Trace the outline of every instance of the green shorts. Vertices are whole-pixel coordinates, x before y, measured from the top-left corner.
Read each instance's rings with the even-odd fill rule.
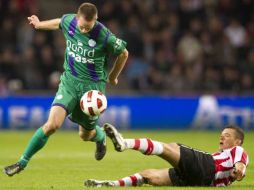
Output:
[[[98,116],[94,117],[90,117],[84,113],[82,111],[80,107],[80,100],[84,93],[90,90],[96,90],[100,91],[105,94],[106,82],[104,81],[100,81],[82,80],[75,77],[68,73],[65,72],[61,75],[59,87],[53,102],[51,106],[60,106],[64,108],[67,112],[69,114],[69,118],[74,122],[80,125],[85,128],[85,129],[90,130],[94,129],[98,122]]]

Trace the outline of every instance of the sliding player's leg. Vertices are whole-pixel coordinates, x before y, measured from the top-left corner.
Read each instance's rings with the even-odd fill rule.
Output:
[[[138,173],[116,180],[101,180],[89,179],[85,181],[85,186],[90,187],[108,187],[112,186],[119,187],[142,186],[144,184],[148,184],[156,186],[168,186],[172,185],[169,174],[169,169],[167,168],[165,169],[148,169]]]
[[[170,163],[173,167],[177,167],[180,159],[180,148],[178,144],[174,143],[167,144],[149,139],[145,138],[139,139],[124,139],[121,134],[117,131],[115,127],[109,124],[104,124],[104,129],[107,135],[112,141],[114,145],[116,150],[121,152],[127,149],[131,149],[139,151],[144,154],[147,155],[157,155]]]
[[[18,173],[24,169],[33,155],[45,146],[50,135],[54,133],[58,128],[60,128],[65,118],[67,113],[65,109],[59,106],[53,106],[50,111],[49,117],[47,122],[41,127],[36,131],[30,140],[26,148],[19,161],[16,163],[12,165],[8,166],[4,168],[5,172],[8,176],[13,176],[13,175]]]

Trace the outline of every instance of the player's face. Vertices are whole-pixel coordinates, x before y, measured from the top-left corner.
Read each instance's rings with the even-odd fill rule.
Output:
[[[240,140],[236,138],[235,134],[235,130],[233,129],[227,128],[223,130],[220,136],[219,146],[219,150],[221,150],[231,148],[240,144],[239,143]]]
[[[77,25],[81,33],[86,33],[90,31],[93,27],[96,21],[97,17],[98,16],[93,17],[95,18],[90,21],[84,20],[86,19],[82,16],[79,16],[78,14],[77,19]]]

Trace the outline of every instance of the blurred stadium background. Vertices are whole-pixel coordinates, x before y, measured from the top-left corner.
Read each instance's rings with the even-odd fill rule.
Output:
[[[189,93],[203,93],[207,92],[214,93],[253,94],[254,60],[253,39],[254,35],[253,10],[253,1],[249,0],[157,0],[136,1],[132,0],[115,1],[111,0],[104,1],[97,0],[91,1],[99,7],[99,20],[111,29],[114,33],[127,41],[130,57],[120,84],[112,93],[158,94]],[[38,15],[41,20],[59,17],[66,13],[75,12],[82,0],[71,1],[53,0],[0,0],[0,23],[1,27],[0,40],[1,60],[0,95],[7,95],[15,93],[44,91],[56,89],[59,75],[62,70],[63,56],[65,42],[60,31],[54,32],[35,31],[27,22],[27,16],[34,14]]]
[[[254,2],[250,0],[152,0],[140,1],[128,0],[116,1],[110,0],[104,1],[96,0],[92,3],[97,5],[99,12],[99,20],[111,29],[115,34],[128,42],[128,48],[130,56],[120,80],[120,84],[115,87],[109,86],[107,93],[109,100],[109,109],[103,117],[101,122],[108,121],[123,128],[182,128],[219,128],[228,123],[236,123],[245,129],[254,129],[254,10]],[[35,14],[42,20],[60,17],[66,13],[75,12],[83,1],[41,0],[0,0],[0,7],[0,119],[0,128],[15,128],[38,127],[45,121],[53,97],[56,91],[62,70],[65,41],[60,31],[36,31],[27,23],[27,16]],[[67,122],[64,127],[72,128],[72,124]]]
[[[236,123],[247,131],[246,149],[249,149],[250,157],[254,157],[253,146],[254,112],[254,0],[123,0],[119,1],[111,0],[86,1],[97,5],[99,12],[99,20],[112,30],[111,31],[128,42],[129,58],[121,77],[119,85],[115,87],[109,86],[107,92],[109,108],[101,118],[100,122],[111,122],[130,137],[146,136],[167,142],[172,141],[179,141],[210,152],[215,151],[217,145],[218,129],[229,123]],[[83,0],[0,0],[0,167],[15,161],[22,152],[25,145],[34,130],[44,123],[57,88],[62,70],[65,41],[60,31],[36,31],[27,23],[27,16],[34,14],[38,15],[41,20],[59,17],[66,13],[75,12]],[[52,144],[36,156],[30,173],[25,173],[13,180],[7,179],[0,175],[0,189],[79,189],[83,186],[81,180],[86,177],[97,178],[106,178],[122,177],[150,166],[156,168],[168,165],[158,159],[147,160],[147,165],[143,161],[143,157],[133,153],[119,156],[110,148],[110,154],[96,169],[96,176],[92,168],[98,163],[93,160],[93,144],[85,145],[76,137],[73,130],[52,138]],[[247,180],[234,189],[253,189],[253,165],[251,162]],[[66,119],[63,129],[77,129],[75,125]],[[56,174],[60,168],[65,168],[56,177],[48,175],[49,170]],[[168,130],[165,132],[150,132],[145,129],[154,130]],[[74,174],[71,181],[67,184],[63,182],[70,178],[70,174]],[[19,129],[33,129],[30,131],[11,131]],[[180,128],[181,132],[167,131]],[[60,144],[69,139],[68,145]],[[114,161],[115,165],[110,164],[110,160]],[[44,176],[45,182],[39,180]],[[74,165],[82,160],[82,164]],[[79,170],[86,167],[85,172]],[[121,172],[115,169],[122,168]],[[126,165],[128,161],[133,164]],[[186,129],[196,129],[190,131]]]

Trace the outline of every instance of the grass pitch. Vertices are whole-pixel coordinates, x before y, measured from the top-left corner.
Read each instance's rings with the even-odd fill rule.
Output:
[[[68,132],[60,130],[50,138],[46,146],[32,158],[27,168],[19,174],[12,177],[9,177],[0,172],[0,190],[33,190],[42,189],[77,190],[86,189],[83,184],[85,179],[93,178],[98,179],[118,179],[135,173],[142,170],[150,168],[168,168],[170,164],[155,156],[145,156],[136,151],[128,150],[122,153],[115,152],[111,142],[108,138],[108,147],[107,154],[104,159],[100,161],[95,161],[94,156],[95,144],[90,142],[83,142],[78,138],[78,133],[74,131]],[[175,131],[123,131],[122,134],[128,138],[136,138],[145,137],[164,142],[180,142],[196,148],[210,152],[216,152],[218,145],[218,140],[220,132]],[[27,143],[34,131],[25,132],[21,131],[0,131],[0,166],[1,170],[5,166],[16,162],[22,153]],[[245,179],[240,182],[236,182],[232,185],[227,189],[242,190],[254,190],[254,163],[251,158],[254,158],[254,132],[247,132],[244,144],[244,148],[248,151],[250,162]],[[147,186],[143,187],[137,187],[136,189],[170,189],[172,190],[185,189],[189,190],[194,189],[210,189],[212,188],[197,187],[193,188],[189,187],[158,187]],[[123,188],[126,189],[133,189],[135,188]],[[108,188],[100,188],[103,189],[110,189]]]

